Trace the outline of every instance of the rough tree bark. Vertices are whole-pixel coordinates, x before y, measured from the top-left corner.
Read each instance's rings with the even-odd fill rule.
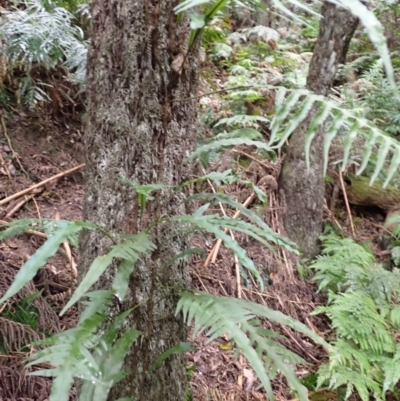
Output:
[[[186,101],[196,92],[198,73],[196,49],[187,49],[189,29],[186,19],[179,22],[173,10],[180,0],[91,0],[91,10],[93,25],[88,60],[88,98],[87,125],[85,131],[85,146],[87,162],[87,185],[84,212],[85,219],[93,221],[114,235],[138,233],[160,218],[186,213],[182,201],[185,195],[181,192],[169,199],[166,189],[157,194],[154,200],[148,203],[144,214],[140,215],[138,201],[133,189],[120,181],[119,177],[131,179],[141,184],[160,183],[176,186],[187,178],[189,172],[183,161],[189,154],[195,142],[196,122],[195,101]],[[130,284],[126,301],[110,310],[110,317],[139,304],[126,321],[127,327],[134,327],[142,332],[143,336],[127,355],[124,368],[132,372],[112,389],[109,400],[132,396],[137,401],[175,401],[184,399],[186,381],[184,356],[174,356],[167,359],[149,376],[149,368],[158,356],[171,347],[186,339],[187,331],[181,319],[174,317],[177,299],[177,290],[188,285],[188,275],[185,262],[179,261],[167,266],[165,262],[185,248],[185,238],[174,231],[174,226],[160,226],[152,231],[158,250],[136,266]],[[106,253],[110,248],[111,243],[98,232],[85,232],[81,239],[81,277],[95,257]],[[97,287],[110,288],[114,266],[103,278]]]
[[[292,135],[280,179],[280,185],[283,189],[287,208],[284,219],[284,225],[289,238],[296,242],[299,246],[303,256],[312,257],[319,253],[318,238],[321,233],[322,225],[325,186],[323,172],[323,139],[324,131],[322,127],[313,140],[310,151],[310,171],[307,170],[305,155],[305,137],[311,118],[318,111],[313,107],[309,116]],[[307,89],[324,96],[328,94],[333,82],[339,64],[344,63],[350,42],[358,23],[358,19],[351,14],[347,9],[340,8],[329,2],[325,2],[322,7],[321,13],[323,17],[321,21],[318,39],[315,46],[307,80]]]

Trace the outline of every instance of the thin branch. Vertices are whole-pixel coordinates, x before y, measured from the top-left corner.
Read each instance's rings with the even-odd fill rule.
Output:
[[[80,169],[85,166],[85,162],[68,170],[60,173],[49,178],[24,190],[18,192],[0,201],[0,205],[6,204],[12,200],[17,198],[30,192],[35,189],[40,187],[56,179],[69,174]]]
[[[30,200],[32,199],[38,194],[42,192],[42,190],[40,187],[38,191],[33,191],[35,192],[28,196],[26,196],[21,200],[14,206],[12,208],[6,215],[5,217],[7,218],[11,218],[22,206]]]
[[[222,240],[219,239],[212,249],[207,258],[204,264],[204,268],[208,268],[210,262],[215,263],[216,258],[219,251],[220,245],[221,247]],[[242,206],[245,208],[253,201],[255,197],[255,193],[252,193],[246,200],[243,204]],[[241,213],[240,210],[237,210],[233,217],[233,219],[235,219],[240,216]],[[229,230],[225,229],[224,232],[225,233]]]
[[[12,153],[13,159],[15,159],[17,162],[22,171],[24,172],[27,177],[28,175],[28,174],[22,165],[19,159],[19,155],[14,151],[12,146],[11,141],[7,133],[7,131],[5,123],[3,116],[1,116],[1,120],[4,133],[4,134],[6,138],[10,149]]]
[[[349,219],[351,227],[351,229],[353,237],[355,237],[355,231],[353,222],[350,208],[347,195],[345,188],[342,172],[343,171],[339,170],[339,178],[345,202],[347,212],[348,212]]]

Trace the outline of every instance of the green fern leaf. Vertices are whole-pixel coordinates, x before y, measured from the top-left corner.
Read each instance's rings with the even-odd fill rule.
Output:
[[[309,92],[305,90],[292,91],[284,102],[283,99],[288,92],[285,88],[280,87],[278,93],[275,103],[275,114],[271,124],[271,134],[269,144],[271,147],[277,140],[279,130],[295,106],[298,105],[300,98],[309,93]],[[279,148],[279,144],[284,142],[293,132],[297,127],[307,116],[314,102],[314,96],[308,96],[308,103],[304,104],[299,110],[295,116],[290,122],[279,138],[281,142],[275,147]]]
[[[393,358],[388,358],[385,363],[383,367],[385,378],[384,376],[383,389],[383,393],[389,390],[393,391],[394,388],[398,383],[400,379],[400,344],[396,344],[396,351]]]
[[[382,60],[385,67],[387,76],[390,83],[395,92],[397,93],[397,86],[394,77],[394,73],[389,51],[386,42],[384,31],[384,27],[380,21],[377,18],[373,11],[369,10],[366,5],[356,0],[339,0],[339,3],[350,9],[352,13],[358,17],[363,25],[371,41],[375,46]]]
[[[69,222],[62,220],[57,221],[52,221],[53,226],[55,229],[54,233],[48,237],[44,244],[35,252],[21,268],[18,272],[13,282],[5,294],[0,300],[0,304],[2,303],[15,294],[28,282],[34,277],[39,269],[46,264],[47,259],[55,254],[60,244],[64,242],[68,237],[80,231],[84,227],[92,229],[96,227],[94,224],[81,222]]]
[[[139,258],[143,253],[149,252],[155,249],[155,245],[149,240],[149,234],[141,232],[143,233],[135,235],[124,236],[125,241],[114,246],[110,252],[106,255],[97,257],[93,262],[88,271],[69,301],[60,313],[61,316],[84,295],[99,278],[116,257],[128,261],[123,264],[114,284],[114,289],[120,293],[117,293],[118,297],[124,297],[129,284],[128,280],[123,283],[123,277],[128,277],[133,270],[135,264]]]
[[[109,343],[100,341],[95,350],[95,358],[99,367],[96,373],[95,380],[86,380],[82,383],[79,400],[82,401],[106,401],[108,398],[108,394],[112,386],[123,378],[128,373],[120,370],[121,369],[125,356],[132,345],[142,333],[134,329],[129,329],[127,332],[123,333],[114,346],[110,346]]]
[[[217,215],[211,216],[200,216],[181,215],[173,219],[183,222],[190,223],[194,225],[215,235],[215,237],[222,240],[225,246],[232,250],[238,259],[240,263],[250,271],[254,276],[257,280],[261,288],[263,288],[264,284],[261,276],[253,262],[247,255],[246,251],[241,247],[237,241],[233,239],[222,230],[218,226],[214,224],[214,219],[221,217]]]
[[[276,340],[279,336],[268,330],[257,327],[259,321],[253,320],[256,315],[262,316],[295,329],[299,329],[303,333],[311,334],[312,338],[330,348],[322,339],[304,325],[276,311],[271,310],[261,305],[240,299],[217,297],[203,293],[192,294],[187,292],[182,292],[176,313],[182,312],[185,320],[189,325],[194,319],[194,336],[209,328],[207,334],[209,342],[222,335],[226,335],[235,342],[237,346],[243,353],[250,363],[261,381],[269,397],[273,400],[273,395],[268,371],[273,374],[279,369],[286,377],[290,386],[297,391],[301,400],[307,400],[307,391],[299,382],[294,372],[293,364],[301,362],[301,358],[286,349]],[[268,355],[267,362],[263,362],[264,354]]]
[[[392,310],[390,316],[391,323],[392,323],[394,327],[398,330],[400,330],[400,308],[399,306],[395,306]]]
[[[325,121],[331,113],[331,109],[328,105],[328,107],[323,108],[316,113],[313,117],[310,123],[306,134],[305,143],[305,154],[308,155],[310,154],[310,149],[312,141],[325,122]],[[307,163],[307,168],[310,169],[310,159],[307,155],[306,159]]]
[[[298,254],[298,252],[296,244],[284,237],[276,233],[258,216],[250,210],[246,208],[241,204],[233,200],[233,198],[229,196],[224,194],[214,193],[203,193],[199,194],[196,194],[188,198],[188,200],[195,199],[203,199],[207,201],[213,201],[222,203],[230,206],[235,209],[239,210],[243,216],[247,217],[248,219],[256,224],[266,232],[265,235],[269,234],[270,241],[277,245],[282,246],[287,250],[296,254]]]
[[[214,126],[215,127],[222,125],[225,125],[229,127],[239,125],[245,127],[253,126],[258,127],[258,122],[270,123],[270,120],[262,116],[252,115],[244,115],[238,114],[232,117],[224,118],[223,118],[218,121]]]
[[[17,220],[14,222],[9,223],[5,224],[1,224],[2,231],[0,231],[0,240],[4,240],[10,238],[23,234],[26,230],[31,229],[31,224],[36,222],[39,220],[35,219],[20,219],[22,220]]]
[[[365,140],[362,164],[356,174],[361,174],[368,164],[374,147],[379,144],[378,158],[371,179],[371,184],[376,180],[389,158],[390,164],[384,185],[389,183],[396,171],[396,167],[400,162],[400,142],[384,133],[371,122],[351,111],[345,109],[340,105],[331,100],[304,90],[297,90],[279,89],[275,105],[275,115],[271,123],[271,137],[268,145],[273,149],[281,147],[298,126],[309,116],[310,112],[315,113],[308,128],[306,139],[305,154],[307,163],[309,166],[309,150],[313,139],[317,133],[321,123],[325,121],[328,128],[324,137],[325,175],[328,164],[329,149],[335,137],[342,136],[342,132],[346,131],[346,137],[343,146],[344,155],[341,169],[345,169],[354,140],[361,135]],[[281,99],[288,94],[286,101]]]
[[[243,145],[254,146],[260,149],[263,149],[267,151],[273,150],[264,142],[256,141],[246,138],[232,138],[230,139],[226,139],[216,140],[206,144],[202,145],[195,150],[186,160],[187,161],[199,156],[203,153],[207,153],[213,151],[219,150],[222,148],[235,146],[239,145]]]
[[[88,293],[89,300],[83,303],[86,307],[80,317],[77,327],[57,334],[36,343],[40,345],[47,345],[48,347],[42,349],[28,358],[31,362],[26,366],[38,365],[45,362],[58,367],[51,369],[34,371],[29,374],[31,375],[51,377],[55,377],[50,396],[50,401],[67,401],[69,398],[69,392],[75,378],[98,382],[97,377],[100,367],[96,360],[89,351],[97,345],[99,337],[95,334],[99,327],[105,319],[105,312],[110,305],[110,300],[113,295],[112,291],[103,291]]]

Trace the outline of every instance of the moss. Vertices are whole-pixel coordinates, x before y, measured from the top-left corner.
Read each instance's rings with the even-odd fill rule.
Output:
[[[290,163],[284,163],[282,169],[282,175],[288,177],[290,176],[292,171],[292,167]]]
[[[376,206],[386,211],[396,208],[400,205],[400,189],[390,185],[384,188],[380,182],[376,182],[372,185],[370,185],[370,177],[357,176],[353,174],[348,174],[345,179],[345,185],[348,198],[350,202],[357,205],[370,206]]]

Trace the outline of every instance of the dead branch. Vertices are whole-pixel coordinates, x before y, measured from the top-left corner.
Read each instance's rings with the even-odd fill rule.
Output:
[[[85,163],[84,163],[70,169],[60,173],[42,181],[41,182],[30,187],[24,190],[18,192],[0,201],[0,205],[6,204],[12,200],[17,198],[30,192],[35,189],[40,187],[58,178],[62,177],[80,169],[85,166]]]

